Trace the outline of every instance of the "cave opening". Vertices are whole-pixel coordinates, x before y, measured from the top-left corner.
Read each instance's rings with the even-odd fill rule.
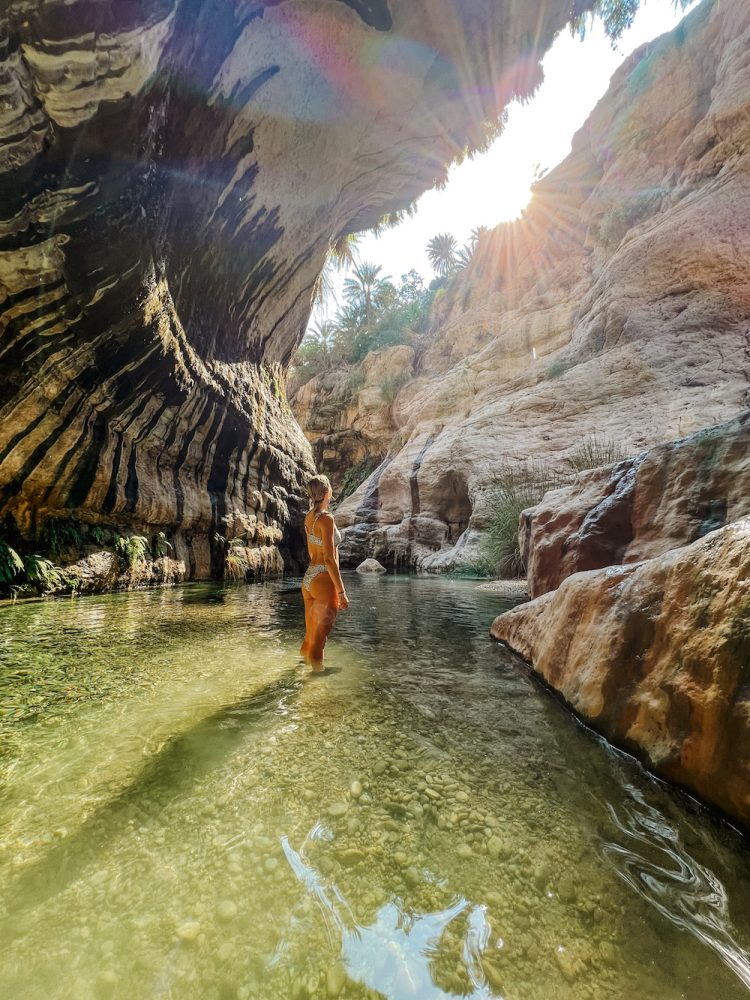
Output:
[[[436,511],[437,518],[445,524],[445,533],[442,545],[453,547],[468,526],[472,511],[472,507],[466,477],[461,473],[454,470],[449,470],[443,474],[436,488],[435,494],[440,499]]]

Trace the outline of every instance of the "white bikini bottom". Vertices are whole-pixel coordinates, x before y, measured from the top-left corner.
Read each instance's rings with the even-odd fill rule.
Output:
[[[327,568],[325,564],[320,563],[318,564],[314,564],[309,566],[303,577],[302,586],[310,592],[310,586],[315,577],[323,572],[327,572]]]

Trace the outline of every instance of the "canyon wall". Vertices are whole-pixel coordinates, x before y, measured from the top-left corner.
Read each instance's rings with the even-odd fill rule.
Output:
[[[534,598],[557,588],[564,579],[577,572],[652,559],[678,547],[686,545],[731,522],[750,515],[750,411],[739,418],[676,442],[671,442],[609,467],[582,472],[571,485],[547,493],[540,504],[521,513],[520,544],[527,570],[529,595]]]
[[[645,561],[572,574],[556,589],[496,619],[491,634],[518,652],[571,707],[611,741],[634,753],[658,774],[682,785],[750,831],[750,517],[714,530],[701,539]]]
[[[369,352],[358,366],[334,368],[316,376],[289,393],[294,413],[312,446],[316,466],[330,477],[335,495],[348,492],[352,473],[373,471],[398,443],[398,431],[393,412],[394,393],[393,387],[402,385],[414,375],[415,351],[411,346],[405,344],[378,351]],[[359,474],[360,483],[367,476]]]
[[[465,146],[477,146],[508,100],[531,91],[540,79],[539,60],[572,11],[564,0],[531,5],[515,0],[432,1],[417,6],[407,0],[134,0],[9,0],[0,11],[0,531],[10,543],[37,549],[50,522],[103,525],[148,535],[163,530],[191,577],[221,573],[229,539],[243,539],[259,567],[293,563],[303,479],[313,468],[310,448],[292,417],[285,398],[286,365],[307,323],[312,292],[331,242],[403,207],[445,175],[447,165]]]
[[[434,317],[433,338],[413,377],[388,406],[386,434],[378,441],[385,460],[336,513],[344,532],[343,555],[352,562],[371,555],[385,563],[440,570],[474,564],[481,558],[493,479],[503,461],[528,455],[561,464],[585,436],[595,433],[614,440],[630,455],[736,417],[750,405],[750,59],[750,8],[741,0],[705,1],[674,31],[634,52],[614,75],[609,90],[575,138],[570,156],[539,182],[525,216],[482,237],[470,265],[453,280]],[[359,420],[372,410],[372,401],[362,401]],[[306,406],[325,402],[324,393]]]

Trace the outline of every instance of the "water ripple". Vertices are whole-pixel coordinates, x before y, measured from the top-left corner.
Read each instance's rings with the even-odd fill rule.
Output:
[[[673,925],[691,934],[719,955],[746,987],[750,987],[750,953],[739,945],[729,912],[728,895],[724,885],[714,872],[697,861],[682,847],[677,829],[667,821],[664,815],[646,802],[642,791],[626,781],[622,789],[629,795],[620,802],[619,808],[610,802],[607,807],[611,820],[623,839],[619,842],[605,841],[600,845],[601,855],[624,881]]]

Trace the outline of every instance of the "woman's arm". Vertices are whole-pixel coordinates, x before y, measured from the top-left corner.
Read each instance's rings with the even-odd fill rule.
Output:
[[[340,599],[343,597],[347,604],[344,585],[341,576],[336,554],[336,550],[333,539],[334,533],[334,518],[329,514],[324,514],[319,519],[323,548],[324,563],[333,582]]]

